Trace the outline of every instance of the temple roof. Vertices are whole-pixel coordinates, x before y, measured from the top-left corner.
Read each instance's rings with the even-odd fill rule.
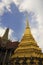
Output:
[[[18,46],[19,42],[17,41],[13,41],[15,42],[8,42],[7,46],[6,44],[6,49],[16,49]]]
[[[16,41],[12,42],[12,41],[8,39],[9,29],[10,28],[7,28],[3,36],[4,37],[0,37],[0,48],[11,49],[16,49],[18,47],[19,41]]]

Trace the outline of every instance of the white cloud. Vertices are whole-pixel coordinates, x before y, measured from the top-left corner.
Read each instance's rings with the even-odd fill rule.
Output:
[[[10,4],[13,3],[18,5],[16,6],[20,5],[23,0],[2,0],[0,3],[1,7],[0,5],[0,15],[1,15],[5,14],[3,13],[7,11],[3,8],[5,8],[10,12],[12,13],[10,8]]]
[[[9,34],[8,38],[13,41],[17,41],[17,38],[14,36],[13,35],[14,32],[11,28],[9,31]]]
[[[9,37],[8,35],[9,39],[11,39],[13,31],[11,28],[9,31]]]
[[[5,8],[10,12],[11,12],[10,5],[12,2],[12,0],[2,0],[2,2],[0,2],[0,6],[1,4],[0,9],[0,15],[3,15],[4,11],[5,12],[7,11],[3,8]]]
[[[0,27],[0,36],[2,37],[5,31],[5,28]]]
[[[4,11],[4,7],[3,9],[4,5],[3,3],[0,3],[1,7],[0,5],[0,15],[2,15]]]
[[[31,30],[34,37],[37,42],[37,43],[40,47],[42,50],[43,52],[43,28],[38,28],[40,29],[35,28],[37,29],[34,28]]]

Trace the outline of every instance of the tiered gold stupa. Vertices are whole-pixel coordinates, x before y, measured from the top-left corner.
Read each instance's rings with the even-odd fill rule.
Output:
[[[37,43],[33,37],[31,33],[30,26],[29,28],[28,18],[26,21],[27,25],[26,23],[26,28],[24,34],[24,35],[19,45],[17,46],[19,47],[15,50],[13,55],[12,58],[13,59],[18,57],[19,58],[25,58],[23,57],[30,58],[32,57],[37,58],[42,58],[43,56],[42,52],[38,45],[37,44]],[[29,64],[29,63],[28,62],[28,64]]]

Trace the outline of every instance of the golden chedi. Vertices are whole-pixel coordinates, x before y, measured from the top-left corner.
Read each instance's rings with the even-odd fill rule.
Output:
[[[12,58],[14,65],[20,65],[18,64],[22,65],[30,65],[31,64],[36,65],[40,64],[40,60],[42,64],[43,56],[42,51],[41,50],[37,44],[37,43],[33,37],[31,33],[31,31],[29,26],[28,19],[26,21],[26,27],[23,38],[22,39],[19,45],[18,44],[18,48],[15,50],[13,55]],[[17,59],[18,59],[18,60],[17,61]],[[26,64],[26,63],[27,63],[28,64]]]

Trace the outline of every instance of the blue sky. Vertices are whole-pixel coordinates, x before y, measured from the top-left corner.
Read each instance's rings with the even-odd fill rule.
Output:
[[[0,9],[0,35],[1,37],[4,33],[7,27],[9,27],[10,31],[9,32],[9,39],[14,40],[12,41],[16,40],[20,40],[21,39],[25,29],[26,16],[26,12],[28,14],[28,18],[31,30],[32,33],[34,37],[38,44],[42,49],[43,51],[43,43],[42,45],[43,41],[43,35],[42,37],[43,33],[43,0],[34,0],[36,1],[32,0],[0,0],[0,6],[1,4]],[[40,30],[41,30],[41,31],[40,32]]]
[[[13,37],[15,37],[16,36],[18,40],[21,38],[22,31],[23,31],[25,23],[24,25],[24,23],[25,17],[23,12],[20,12],[14,3],[13,3],[9,6],[11,6],[11,9],[12,13],[8,11],[7,12],[3,12],[5,13],[1,16],[1,21],[0,22],[2,27],[7,27],[5,28],[9,27],[8,28],[13,30],[14,32],[13,33]],[[7,10],[6,7],[5,10]]]

